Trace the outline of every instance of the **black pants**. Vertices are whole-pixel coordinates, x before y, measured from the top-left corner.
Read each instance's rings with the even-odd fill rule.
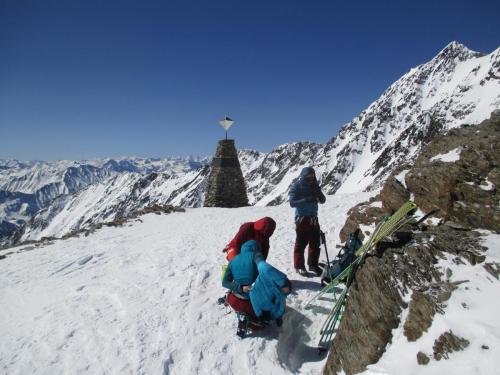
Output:
[[[309,245],[308,252],[308,260],[307,262],[308,266],[318,266],[320,251],[320,228],[317,217],[304,217],[296,219],[296,239],[294,249],[294,266],[296,269],[301,268],[305,268],[304,253],[306,246]]]

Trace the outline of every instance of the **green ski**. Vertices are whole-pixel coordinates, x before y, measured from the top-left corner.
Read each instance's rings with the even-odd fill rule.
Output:
[[[377,226],[367,242],[356,252],[357,257],[353,262],[318,293],[306,304],[305,308],[310,308],[312,303],[329,291],[333,291],[335,303],[327,317],[320,331],[321,336],[319,342],[319,347],[320,351],[327,350],[329,346],[337,325],[342,318],[346,300],[350,286],[354,278],[355,273],[362,264],[369,250],[378,243],[382,239],[391,235],[414,217],[408,216],[416,207],[414,203],[410,201],[401,206],[391,217],[385,217]],[[337,299],[335,295],[335,288],[341,281],[345,281],[345,288]]]

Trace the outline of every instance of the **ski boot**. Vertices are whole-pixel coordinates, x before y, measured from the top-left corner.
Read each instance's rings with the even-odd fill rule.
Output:
[[[236,334],[243,339],[247,335],[249,323],[249,319],[246,315],[237,313],[238,323],[237,332]]]

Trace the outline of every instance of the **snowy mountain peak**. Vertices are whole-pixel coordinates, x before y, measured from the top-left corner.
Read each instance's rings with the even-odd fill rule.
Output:
[[[386,89],[381,96],[339,131],[326,145],[307,141],[283,144],[267,154],[251,150],[239,150],[238,155],[245,178],[250,205],[276,205],[286,202],[289,188],[304,166],[313,166],[326,194],[358,192],[379,189],[389,174],[402,163],[411,163],[431,139],[440,133],[463,124],[477,124],[489,117],[492,112],[500,107],[500,47],[486,56],[471,50],[457,42],[451,42],[431,60],[412,69]],[[24,239],[36,239],[42,236],[63,236],[62,230],[74,230],[106,220],[111,220],[132,210],[143,208],[150,204],[169,204],[193,207],[202,205],[210,159],[184,158],[153,159],[133,158],[116,158],[84,163],[65,161],[52,163],[34,162],[0,161],[0,244],[2,239],[2,219],[11,218],[7,231],[20,219],[34,218],[23,233]],[[157,174],[154,179],[147,178],[152,172]]]
[[[329,163],[324,180],[328,182],[330,193],[352,191],[356,189],[371,189],[378,188],[390,172],[401,162],[410,162],[437,133],[466,123],[476,124],[489,117],[494,110],[500,107],[500,78],[497,73],[500,62],[499,55],[496,50],[487,56],[470,50],[459,42],[451,42],[435,57],[428,62],[412,69],[388,88],[380,97],[343,128],[327,147]]]
[[[454,59],[458,58],[460,61],[464,61],[472,57],[476,57],[485,56],[482,53],[471,50],[464,45],[456,41],[452,41],[441,50],[433,60]]]

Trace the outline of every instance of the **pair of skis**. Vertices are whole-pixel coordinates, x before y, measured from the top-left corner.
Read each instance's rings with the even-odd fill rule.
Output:
[[[334,296],[334,305],[328,315],[320,331],[320,335],[319,348],[320,352],[328,350],[332,338],[335,331],[335,328],[342,318],[345,306],[345,301],[356,271],[363,263],[368,251],[376,245],[380,240],[393,234],[404,225],[413,219],[412,212],[416,207],[415,203],[409,201],[402,206],[391,216],[386,216],[377,226],[367,242],[358,249],[355,254],[357,257],[352,263],[311,299],[305,306],[306,309],[312,307],[312,303],[327,293],[332,291]],[[335,292],[335,286],[344,281],[346,286],[337,299]]]
[[[345,303],[350,285],[354,277],[355,272],[364,259],[367,250],[371,248],[374,243],[375,236],[380,230],[385,221],[378,224],[373,234],[370,238],[365,247],[366,250],[359,256],[327,286],[313,300],[318,298],[326,293],[327,291],[332,290],[334,294],[334,304],[323,324],[320,331],[320,339],[318,345],[319,352],[321,353],[328,350],[330,343],[335,332],[335,328],[342,319],[345,308]],[[345,282],[345,287],[342,292],[337,298],[335,294],[335,286],[342,282]],[[311,300],[306,308],[310,306]]]

